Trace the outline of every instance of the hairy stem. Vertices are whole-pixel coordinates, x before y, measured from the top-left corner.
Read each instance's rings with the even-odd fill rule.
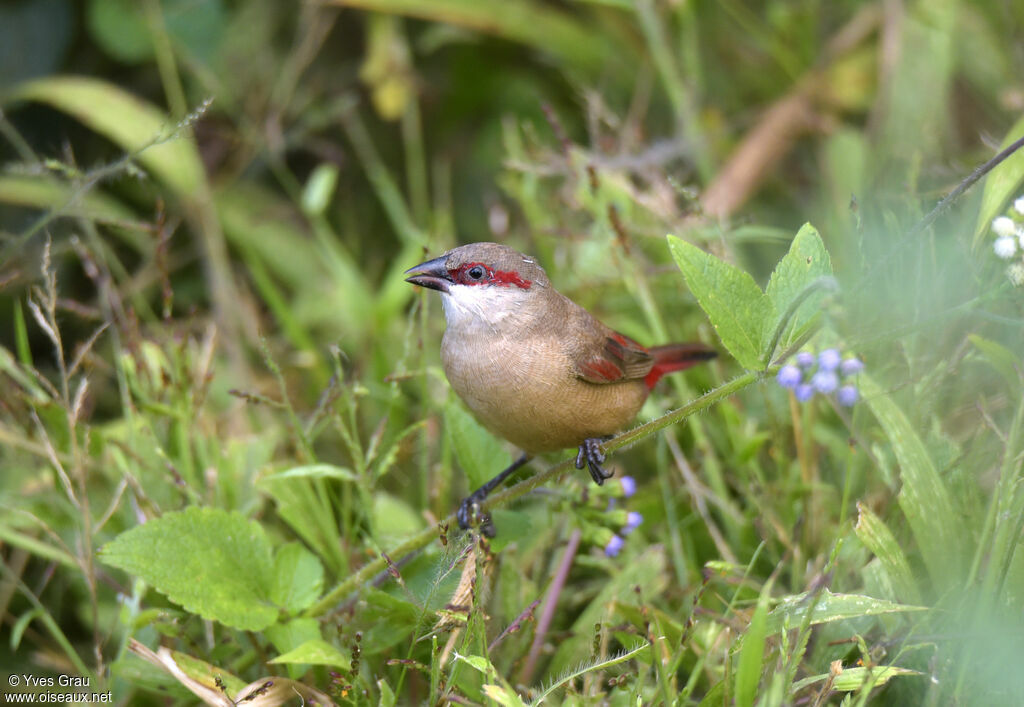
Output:
[[[610,440],[603,445],[603,451],[611,452],[633,444],[667,427],[709,408],[716,403],[757,382],[766,374],[762,372],[749,371],[682,406],[656,419],[639,426]],[[317,603],[305,612],[305,616],[320,616],[327,613],[344,598],[386,568],[387,563],[383,556],[370,562],[338,584]],[[575,455],[493,496],[481,505],[483,512],[507,505],[542,485],[554,480],[574,468]],[[428,527],[387,553],[396,562],[405,556],[429,545],[439,535],[436,527]],[[451,527],[455,526],[455,514],[451,513],[441,522]]]

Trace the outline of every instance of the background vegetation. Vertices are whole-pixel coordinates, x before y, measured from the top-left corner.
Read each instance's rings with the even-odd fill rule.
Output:
[[[921,216],[974,168],[1024,132],[1024,5],[1014,0],[13,0],[0,5],[0,662],[9,673],[86,675],[120,704],[227,703],[249,683],[264,687],[250,703],[1019,704],[1023,637],[1024,294],[993,253],[989,223],[1009,208],[1024,178],[1019,152],[924,229]],[[615,474],[637,480],[597,489],[563,459],[535,460],[533,473],[556,467],[494,500],[499,536],[488,545],[458,531],[449,517],[460,497],[512,457],[481,430],[448,389],[437,358],[443,318],[436,300],[404,283],[401,272],[465,241],[500,240],[539,257],[559,289],[644,344],[698,338],[723,347],[717,362],[660,384],[639,422],[679,414],[612,444]],[[675,263],[705,257],[666,242],[666,233],[748,272],[762,288],[803,223],[820,231],[835,278],[818,281],[805,349],[837,348],[866,362],[859,404],[846,410],[821,395],[803,405],[771,379],[783,352],[770,345],[747,353]],[[737,311],[762,295],[722,281],[725,311]],[[610,558],[603,550],[632,510],[644,516]]]

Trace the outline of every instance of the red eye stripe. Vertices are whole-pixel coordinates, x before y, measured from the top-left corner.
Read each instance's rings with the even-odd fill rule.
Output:
[[[497,271],[482,263],[473,262],[464,264],[456,269],[449,270],[449,274],[454,282],[467,285],[478,285],[487,284],[505,287],[515,286],[521,289],[530,289],[532,281],[524,279],[517,273],[513,271]],[[479,279],[472,279],[467,272],[477,266],[485,271],[485,276]]]

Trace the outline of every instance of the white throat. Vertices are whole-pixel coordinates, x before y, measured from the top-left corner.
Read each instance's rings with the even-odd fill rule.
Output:
[[[453,284],[442,297],[442,301],[448,329],[453,331],[470,330],[483,328],[495,332],[500,328],[512,324],[525,315],[524,309],[528,291],[513,287],[481,286]]]

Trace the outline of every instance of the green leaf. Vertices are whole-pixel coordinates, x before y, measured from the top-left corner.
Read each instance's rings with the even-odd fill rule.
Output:
[[[445,409],[445,427],[460,467],[469,479],[471,489],[478,488],[505,468],[511,463],[511,457],[504,444],[477,422],[461,403],[452,399]]]
[[[763,370],[766,364],[762,359],[762,344],[766,323],[776,322],[777,314],[773,303],[760,289],[749,274],[674,236],[668,236],[669,248],[689,287],[716,330],[723,344],[743,367],[754,370]]]
[[[869,688],[879,687],[894,677],[904,675],[921,675],[922,673],[910,669],[893,666],[876,666],[872,668],[864,667],[856,667],[844,669],[833,681],[833,689],[846,692]],[[808,677],[795,682],[792,687],[791,694],[795,694],[812,685],[823,682],[829,678],[830,674],[826,673]]]
[[[312,605],[323,591],[324,571],[320,560],[299,543],[293,542],[278,548],[274,558],[274,566],[275,580],[271,589],[271,597],[274,603],[292,613],[296,613]]]
[[[975,348],[981,352],[986,360],[1003,378],[1007,384],[1010,391],[1019,391],[1022,384],[1020,369],[1022,362],[1018,355],[996,342],[971,333],[968,338]]]
[[[990,172],[986,178],[973,241],[973,247],[977,248],[979,243],[990,230],[992,221],[998,216],[1010,199],[1016,196],[1024,183],[1024,149],[1019,149]],[[1001,145],[1000,150],[1006,149],[1010,144],[1024,136],[1024,115],[1011,128]]]
[[[872,411],[889,440],[900,466],[903,485],[898,498],[921,552],[928,572],[940,593],[958,586],[963,580],[967,551],[964,541],[967,535],[959,515],[955,512],[952,500],[924,444],[899,406],[867,375],[861,373],[859,382],[864,401]]]
[[[390,685],[382,678],[377,681],[378,690],[380,691],[380,699],[377,707],[395,707],[396,703],[396,697]]]
[[[275,622],[279,612],[269,597],[274,578],[271,545],[262,527],[239,513],[210,508],[192,507],[180,512],[171,512],[121,534],[101,549],[100,560],[141,578],[172,601],[201,616],[241,630],[260,631]]]
[[[767,634],[767,614],[771,588],[771,581],[765,584],[759,597],[757,606],[742,640],[735,679],[736,704],[745,707],[753,706],[762,672]]]
[[[916,603],[920,601],[920,594],[906,557],[892,533],[882,520],[861,503],[857,502],[859,516],[855,528],[856,535],[867,548],[878,558],[896,593],[896,598],[904,602]]]
[[[315,639],[306,642],[294,649],[276,657],[268,662],[275,664],[292,664],[297,663],[313,665],[320,665],[350,670],[350,661],[334,646],[321,639]]]
[[[119,61],[127,63],[139,63],[150,58],[153,53],[150,31],[144,15],[144,5],[133,0],[91,0],[88,5],[86,15],[87,27],[94,41],[108,54]]]
[[[344,481],[356,481],[358,477],[350,469],[329,464],[322,463],[295,467],[264,477],[266,481],[303,478],[318,479],[334,479]]]
[[[263,633],[272,644],[279,654],[285,654],[310,641],[321,639],[320,624],[316,619],[300,617],[283,623],[277,623],[267,627]],[[308,664],[296,663],[288,665],[288,675],[294,679],[299,679],[308,668]]]
[[[413,508],[403,501],[381,490],[373,497],[373,510],[374,526],[379,533],[386,536],[399,537],[409,535],[420,530],[424,524],[422,517]]]
[[[407,15],[421,19],[449,24],[465,29],[494,35],[535,48],[581,68],[595,70],[607,65],[609,56],[614,56],[604,38],[605,34],[587,26],[573,15],[555,8],[547,3],[524,0],[505,0],[499,3],[482,3],[477,0],[334,0],[335,4],[377,12]]]
[[[504,707],[524,707],[526,703],[524,703],[517,693],[513,689],[509,687],[491,683],[482,685],[482,690],[485,696],[503,706]]]
[[[793,240],[789,250],[776,266],[766,289],[766,295],[774,304],[776,319],[765,326],[761,354],[762,360],[770,361],[778,348],[786,348],[808,331],[820,311],[822,302],[834,284],[830,258],[817,230],[808,222],[802,227]]]
[[[813,606],[809,624],[812,625],[883,614],[913,611],[923,611],[927,607],[900,604],[862,595],[848,594],[834,594],[826,589],[817,596],[807,593],[785,597],[767,616],[767,630],[770,635],[786,629],[799,626]]]
[[[108,138],[132,155],[157,178],[183,199],[195,199],[207,180],[195,143],[184,135],[176,136],[173,121],[155,106],[105,81],[84,77],[52,76],[20,84],[9,96],[10,100],[31,100],[45,103],[72,116],[93,130]]]
[[[877,666],[872,668],[864,667],[857,667],[846,669],[833,681],[833,689],[840,691],[853,691],[868,687],[872,688],[882,686],[895,676],[922,675],[919,671],[893,666]]]

